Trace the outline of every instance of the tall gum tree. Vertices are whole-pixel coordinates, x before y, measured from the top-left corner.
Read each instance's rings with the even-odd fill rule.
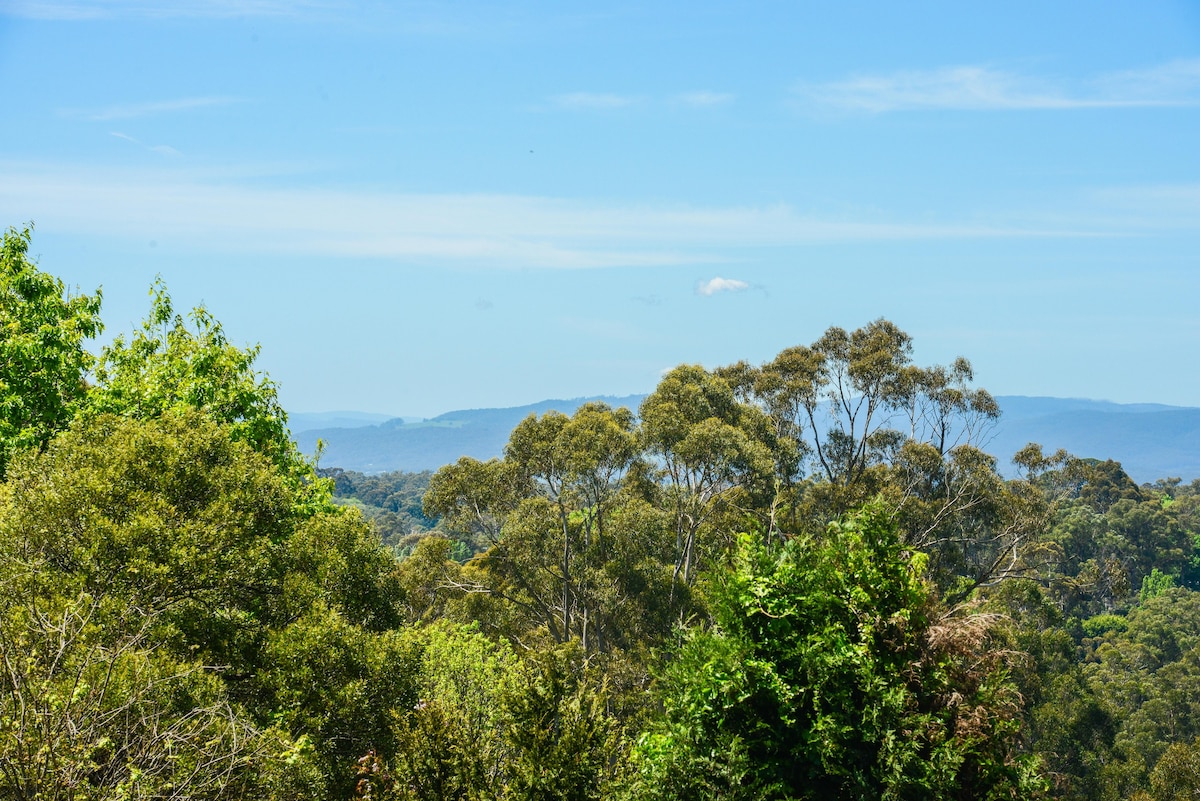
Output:
[[[482,463],[468,458],[443,468],[433,476],[423,504],[427,514],[443,516],[450,531],[485,541],[488,548],[464,568],[451,590],[498,600],[507,607],[509,620],[524,620],[524,625],[504,624],[510,636],[522,638],[529,629],[541,627],[556,644],[577,640],[585,654],[609,651],[632,616],[618,610],[637,591],[617,586],[633,580],[632,573],[612,570],[613,555],[629,556],[640,571],[643,557],[634,556],[641,546],[641,526],[613,527],[610,521],[628,502],[627,477],[644,473],[632,412],[598,403],[585,404],[569,417],[557,412],[525,418],[511,433],[504,459]]]
[[[1004,577],[1028,574],[1036,565],[1026,557],[1046,522],[1047,504],[1030,481],[1006,481],[997,473],[995,460],[980,449],[1001,411],[988,391],[972,386],[974,375],[969,361],[959,357],[949,366],[920,367],[912,363],[912,338],[892,323],[881,318],[853,331],[832,327],[811,345],[791,347],[758,368],[742,362],[717,371],[742,401],[762,411],[774,436],[777,491],[767,529],[819,531],[828,519],[882,494],[891,506],[908,545],[931,553],[930,570],[947,586],[956,583],[961,594]]]
[[[676,542],[673,578],[692,585],[699,558],[699,537],[705,526],[741,491],[770,484],[774,466],[766,421],[757,408],[741,403],[727,380],[696,365],[682,365],[669,372],[640,406],[642,440],[661,483],[664,501],[673,516]]]

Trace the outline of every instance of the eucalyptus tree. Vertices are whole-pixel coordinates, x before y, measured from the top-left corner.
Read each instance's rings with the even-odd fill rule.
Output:
[[[1006,481],[997,470],[995,460],[981,450],[1000,411],[995,399],[985,390],[972,386],[974,375],[969,361],[959,357],[949,366],[920,367],[912,363],[912,338],[888,320],[879,319],[851,332],[833,326],[809,346],[789,347],[758,368],[742,363],[716,371],[731,383],[738,398],[765,414],[776,464],[777,495],[772,508],[786,510],[782,520],[773,512],[769,519],[791,531],[819,531],[830,518],[882,495],[891,506],[908,545],[931,553],[930,573],[946,586],[957,583],[960,594],[1003,577],[1030,574],[1041,562],[1033,555],[1049,514],[1043,494],[1028,481]]]
[[[771,486],[775,462],[770,447],[767,420],[758,409],[739,401],[727,380],[696,365],[682,365],[669,372],[640,406],[642,439],[662,488],[663,503],[673,518],[675,541],[673,579],[693,584],[701,554],[700,536],[705,527],[742,492]]]
[[[795,453],[807,456],[817,475],[832,484],[847,486],[864,481],[871,467],[889,462],[905,440],[930,443],[942,457],[960,444],[979,444],[989,423],[1000,415],[996,402],[985,390],[970,387],[974,375],[969,362],[959,357],[950,368],[939,366],[920,368],[912,365],[912,338],[888,320],[879,319],[851,332],[832,326],[810,346],[789,347],[758,369],[741,363],[718,372],[734,379],[744,399],[763,408],[780,436],[793,440]]]
[[[441,516],[448,531],[476,538],[488,547],[462,571],[452,590],[498,599],[524,624],[504,625],[510,637],[540,627],[558,644],[578,639],[585,653],[608,650],[630,616],[614,609],[632,595],[612,587],[630,576],[611,569],[612,554],[630,555],[624,535],[639,528],[613,530],[611,519],[631,497],[626,478],[643,472],[633,413],[598,403],[585,404],[569,417],[557,412],[525,418],[512,432],[503,459],[483,463],[466,458],[435,473],[423,506],[428,516]]]
[[[577,629],[584,652],[593,647],[605,650],[605,630],[599,609],[602,572],[608,560],[609,543],[605,526],[627,472],[640,457],[632,413],[627,408],[614,409],[602,403],[586,403],[559,427],[557,419],[547,414],[539,422],[530,417],[513,431],[505,456],[516,463],[518,471],[540,483],[557,508],[562,536],[564,630]],[[547,417],[556,434],[549,442],[549,454],[544,436]],[[582,569],[576,573],[572,568],[572,540]]]

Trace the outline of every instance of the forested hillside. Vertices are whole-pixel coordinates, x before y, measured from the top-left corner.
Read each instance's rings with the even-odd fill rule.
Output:
[[[1200,480],[1135,483],[1117,462],[1022,446],[1009,479],[980,445],[1001,412],[993,395],[974,385],[970,362],[916,366],[909,336],[885,319],[784,349],[766,365],[676,366],[634,410],[600,403],[527,415],[511,432],[499,459],[461,458],[428,475],[373,476],[313,466],[292,443],[274,385],[203,307],[182,316],[159,284],[144,324],[93,355],[85,343],[101,329],[100,295],[72,295],[28,258],[29,232],[8,230],[0,257],[0,798],[21,799],[882,799],[1179,799],[1200,792]]]
[[[1008,478],[1018,475],[1008,458],[1028,442],[1040,442],[1049,450],[1064,449],[1085,458],[1116,459],[1140,483],[1152,482],[1163,476],[1200,477],[1200,409],[1146,404],[1119,404],[1101,401],[1042,397],[996,396],[1002,414],[979,444],[984,451],[998,460],[998,470]],[[365,473],[433,471],[465,454],[483,460],[501,456],[511,430],[528,415],[553,410],[569,415],[586,402],[595,401],[637,409],[645,396],[609,397],[543,401],[521,407],[451,411],[429,420],[365,421],[305,414],[291,428],[302,453],[316,453],[318,439],[322,444],[322,464]]]

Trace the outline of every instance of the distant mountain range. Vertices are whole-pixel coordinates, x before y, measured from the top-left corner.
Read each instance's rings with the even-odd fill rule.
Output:
[[[1048,454],[1062,447],[1076,456],[1118,460],[1138,483],[1169,477],[1181,477],[1186,483],[1200,476],[1200,408],[1042,397],[1000,396],[997,400],[1004,413],[983,448],[996,457],[1002,472],[1011,472],[1011,456],[1029,442],[1039,442]],[[543,401],[520,407],[452,411],[426,421],[355,412],[302,413],[289,415],[295,440],[304,453],[315,453],[318,437],[325,443],[320,465],[364,472],[434,470],[465,455],[485,459],[501,455],[511,430],[530,413],[542,414],[552,409],[569,415],[585,402],[595,400],[636,410],[644,395]]]
[[[314,454],[318,438],[325,444],[320,466],[374,473],[400,470],[409,471],[434,470],[468,455],[482,460],[501,455],[513,428],[532,412],[540,415],[552,409],[569,415],[586,402],[597,400],[614,407],[627,406],[636,410],[645,395],[620,397],[605,396],[567,400],[548,400],[520,407],[452,411],[430,419],[395,418],[379,421],[380,416],[354,412],[335,412],[315,414],[288,414],[293,436],[303,453]],[[331,419],[344,421],[336,426],[323,422]]]

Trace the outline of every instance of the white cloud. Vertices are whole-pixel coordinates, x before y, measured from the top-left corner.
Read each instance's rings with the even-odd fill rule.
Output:
[[[121,119],[127,119],[192,110],[199,108],[228,105],[244,101],[239,98],[215,96],[213,97],[198,97],[133,104],[114,105],[99,109],[88,110],[80,109],[63,109],[59,112],[64,116],[86,119],[92,121],[107,121]]]
[[[817,243],[1120,235],[1147,230],[1151,220],[1176,220],[1180,230],[1195,230],[1195,190],[1160,188],[1146,198],[1130,195],[1123,205],[1110,198],[1076,199],[1082,211],[1072,216],[1055,207],[1056,217],[1027,217],[1025,222],[908,221],[901,218],[826,218],[802,214],[787,206],[718,207],[660,204],[607,204],[533,196],[466,194],[423,194],[297,187],[296,174],[276,184],[269,170],[207,173],[182,169],[101,170],[71,165],[0,162],[0,219],[35,219],[42,230],[138,240],[169,238],[197,250],[296,253],[336,257],[455,263],[496,267],[585,268],[725,263],[746,259],[746,249],[800,246]],[[711,292],[734,289],[710,282]],[[1172,215],[1163,209],[1171,203],[1180,208]]]
[[[749,284],[743,281],[735,279],[729,279],[721,277],[715,277],[705,282],[701,282],[697,288],[697,293],[706,296],[710,296],[719,292],[735,292],[742,291],[749,288]]]
[[[707,91],[694,91],[675,95],[672,100],[675,104],[698,108],[704,108],[727,104],[735,98],[732,94]]]
[[[618,94],[582,92],[574,92],[554,96],[550,98],[553,103],[561,108],[573,110],[609,110],[623,108],[633,105],[638,102],[637,98]]]
[[[944,109],[967,110],[1035,110],[1200,105],[1200,59],[1175,61],[1146,69],[1104,74],[1089,80],[1073,91],[1038,78],[976,65],[969,65],[858,76],[823,84],[799,83],[795,88],[796,97],[813,106],[876,113],[894,111]]]

